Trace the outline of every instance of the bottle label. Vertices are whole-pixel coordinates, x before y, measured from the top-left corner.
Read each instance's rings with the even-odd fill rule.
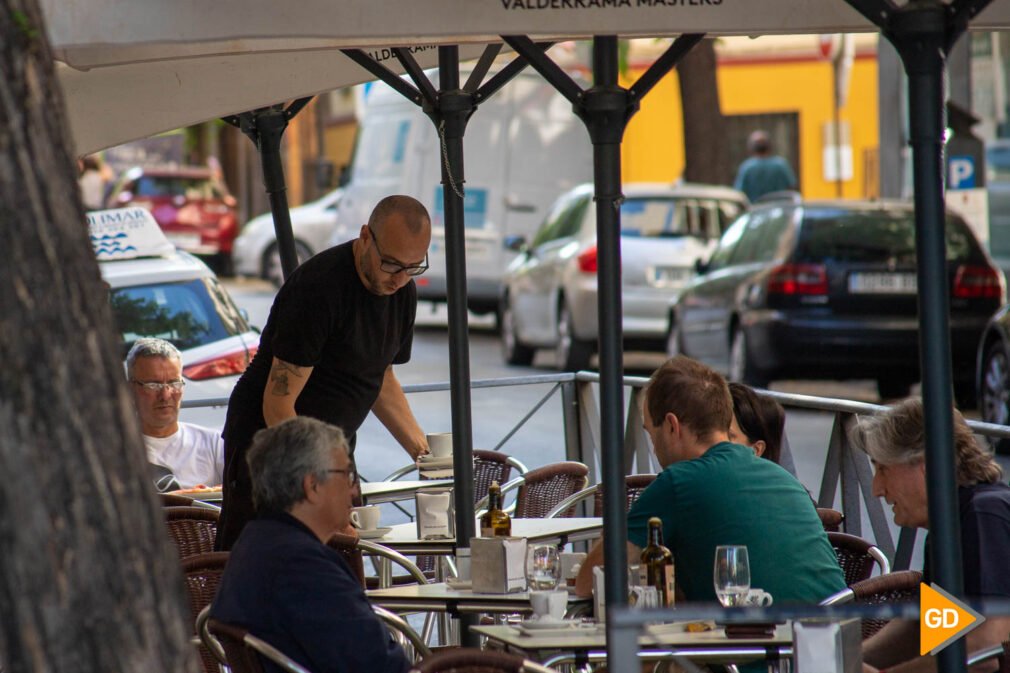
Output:
[[[494,533],[492,527],[481,526],[480,531],[480,537],[494,537]]]
[[[667,601],[666,602],[666,607],[670,607],[674,605],[675,601],[674,586],[674,568],[672,563],[671,563],[664,566],[664,576],[663,580],[666,590]]]

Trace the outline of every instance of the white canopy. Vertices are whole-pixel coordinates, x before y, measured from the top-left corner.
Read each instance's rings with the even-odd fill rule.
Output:
[[[477,57],[482,43],[499,41],[501,34],[520,34],[550,40],[588,37],[597,34],[648,36],[701,32],[712,34],[764,34],[872,31],[876,29],[842,0],[513,0],[429,0],[410,2],[395,0],[214,0],[41,0],[67,103],[70,125],[79,155],[170,129],[373,79],[336,49],[360,46],[397,71],[400,66],[389,50],[375,45],[414,45],[414,55],[424,68],[437,63],[436,44],[470,44],[461,51],[461,59]],[[976,29],[1010,27],[1010,2],[993,2],[971,25]]]

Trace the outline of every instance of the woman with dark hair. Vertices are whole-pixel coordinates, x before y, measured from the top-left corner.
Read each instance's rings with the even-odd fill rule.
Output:
[[[730,382],[729,387],[733,402],[734,416],[728,434],[731,442],[748,446],[754,449],[756,455],[779,464],[785,420],[785,412],[781,405],[772,398],[757,393],[746,385],[736,382]]]

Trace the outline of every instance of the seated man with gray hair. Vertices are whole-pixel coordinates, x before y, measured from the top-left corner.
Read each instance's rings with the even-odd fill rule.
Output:
[[[980,446],[961,414],[954,409],[954,448],[958,489],[964,585],[964,596],[969,599],[1010,599],[1010,486],[1001,481],[1002,471],[990,452]],[[882,413],[862,420],[855,438],[857,443],[869,456],[874,466],[873,494],[892,504],[895,523],[902,526],[930,529],[925,468],[924,412],[921,398],[908,398]],[[895,619],[863,644],[864,670],[872,672],[886,668],[888,673],[937,670],[934,657],[919,655],[919,623]],[[992,616],[966,635],[968,654],[1000,643],[1010,630],[1010,616]],[[929,541],[927,536],[923,583],[931,583]]]
[[[182,357],[180,352],[170,341],[154,338],[139,338],[127,354],[126,366],[131,395],[138,414],[149,461],[155,468],[156,482],[161,490],[219,485],[223,482],[224,452],[223,442],[220,432],[178,420],[185,382],[182,376]],[[163,488],[163,481],[173,485]],[[169,479],[166,471],[175,479]]]
[[[257,518],[245,526],[232,549],[210,615],[218,620],[244,627],[314,673],[349,673],[358,671],[398,673],[409,670],[410,662],[374,612],[356,575],[340,554],[325,544],[334,533],[348,528],[354,477],[343,432],[335,426],[300,415],[256,433],[247,457]],[[263,661],[266,673],[280,670],[269,662]]]

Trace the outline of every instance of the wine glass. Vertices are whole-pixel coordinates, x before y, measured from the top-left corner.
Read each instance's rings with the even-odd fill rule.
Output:
[[[557,547],[553,545],[530,546],[527,552],[527,560],[526,567],[528,583],[531,590],[548,591],[555,590],[559,583],[561,572],[560,554]]]
[[[740,545],[724,545],[716,547],[714,567],[714,586],[715,592],[721,604],[726,607],[744,605],[750,588],[750,574],[748,554],[746,546]]]

